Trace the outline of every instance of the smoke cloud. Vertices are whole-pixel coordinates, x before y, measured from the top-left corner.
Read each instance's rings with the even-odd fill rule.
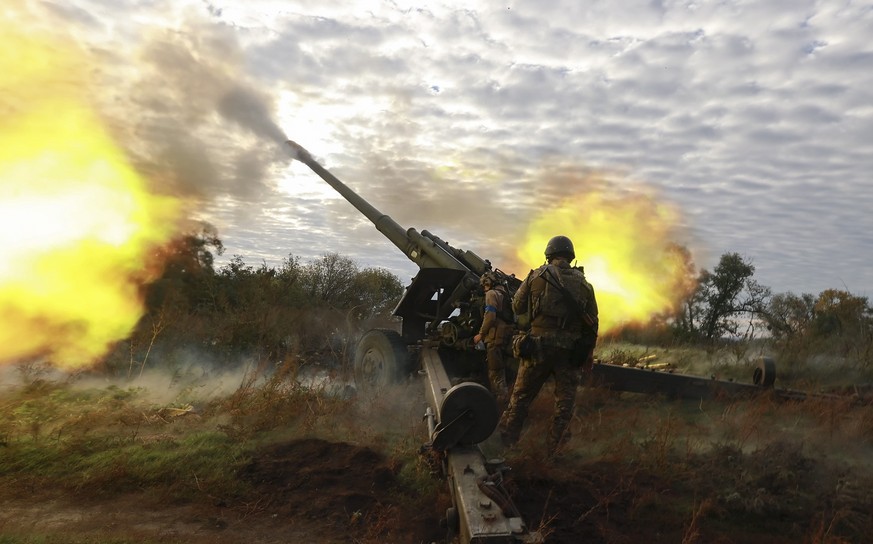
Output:
[[[100,21],[110,20],[107,13],[84,14],[81,10],[60,9],[50,4],[12,11],[15,24],[35,29],[54,38],[57,42],[81,51],[88,60],[89,92],[92,101],[118,142],[127,152],[137,169],[143,172],[156,191],[197,200],[208,200],[224,196],[240,200],[258,199],[271,189],[268,178],[272,165],[289,161],[281,143],[285,138],[274,117],[275,103],[268,94],[257,89],[248,71],[237,29],[218,23],[201,10],[187,10],[172,17],[173,5],[166,2],[167,17],[148,24],[124,19],[116,27],[102,26]],[[78,74],[58,74],[55,80],[59,85]],[[12,97],[17,101],[28,97]]]
[[[213,197],[224,195],[246,200],[260,198],[269,187],[266,181],[270,166],[279,160],[287,160],[281,149],[283,133],[273,120],[274,105],[269,96],[256,90],[246,79],[239,45],[233,32],[221,25],[189,23],[182,32],[156,31],[144,45],[138,57],[141,75],[132,82],[130,101],[118,114],[135,118],[135,143],[137,155],[145,168],[153,171],[162,188],[188,196]]]

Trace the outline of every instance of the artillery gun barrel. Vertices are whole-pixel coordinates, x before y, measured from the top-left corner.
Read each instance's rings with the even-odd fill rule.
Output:
[[[491,264],[469,250],[462,250],[454,248],[439,237],[425,230],[420,234],[430,240],[445,251],[467,265],[471,271],[480,276],[487,271],[491,269]]]
[[[409,238],[406,230],[397,223],[389,216],[379,211],[347,186],[316,161],[307,150],[295,142],[288,140],[288,144],[296,154],[296,158],[305,164],[372,222],[378,230],[400,249],[405,251],[409,243]]]
[[[444,246],[448,245],[440,239],[429,234],[424,236],[413,228],[405,229],[389,216],[381,212],[342,182],[315,160],[305,148],[293,141],[287,140],[288,144],[294,152],[297,159],[305,164],[372,222],[377,229],[421,268],[448,268],[458,270],[470,271],[478,275],[485,271],[478,271],[478,262],[472,266],[461,261],[456,254],[457,250],[447,250]],[[477,257],[479,262],[484,262]]]

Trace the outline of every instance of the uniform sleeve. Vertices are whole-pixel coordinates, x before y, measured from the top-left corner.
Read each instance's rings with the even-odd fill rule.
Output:
[[[497,313],[497,309],[501,302],[500,298],[502,294],[493,289],[485,292],[485,308],[483,320],[479,333],[485,337],[492,327],[496,326]]]
[[[512,301],[512,306],[513,312],[517,315],[527,314],[528,310],[528,299],[530,291],[530,283],[533,273],[532,269],[527,277],[516,292]]]

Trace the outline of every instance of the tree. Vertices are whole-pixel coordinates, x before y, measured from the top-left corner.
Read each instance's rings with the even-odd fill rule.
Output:
[[[765,317],[766,322],[776,346],[795,360],[801,360],[815,353],[825,353],[836,356],[848,357],[866,367],[873,366],[873,312],[866,297],[860,297],[843,290],[827,289],[815,297],[809,294],[798,296],[789,293],[776,295],[770,300]]]
[[[301,280],[303,273],[303,268],[298,257],[291,255],[284,258],[282,264],[276,272],[273,282],[276,293],[276,301],[282,305],[295,307],[303,304],[304,295]]]
[[[867,298],[853,295],[846,291],[830,289],[821,292],[814,305],[815,327],[817,334],[833,334],[839,336],[855,334],[861,331],[871,312]]]
[[[166,310],[166,305],[171,302],[182,306],[185,311],[189,308],[199,308],[213,303],[213,298],[211,281],[215,273],[213,250],[219,256],[225,249],[213,226],[203,222],[199,231],[187,233],[173,241],[161,251],[158,258],[163,268],[161,276],[148,286],[145,298],[147,307],[151,313],[162,309]]]
[[[313,262],[305,268],[303,275],[304,288],[308,294],[311,300],[321,302],[333,307],[346,308],[353,306],[355,286],[354,281],[359,269],[352,259],[340,255],[336,253],[327,253],[321,258]]]
[[[741,337],[740,328],[744,324],[743,316],[754,317],[764,313],[770,294],[769,288],[761,285],[752,278],[755,270],[754,266],[736,253],[725,253],[713,271],[702,270],[698,280],[698,287],[686,302],[682,315],[677,321],[677,326],[684,335],[712,342],[726,336]],[[754,322],[750,320],[745,324],[749,326]]]
[[[769,331],[774,339],[790,342],[794,339],[805,335],[810,328],[815,317],[815,300],[812,294],[805,294],[798,296],[792,293],[780,293],[771,298],[763,317]]]
[[[386,314],[392,310],[403,293],[404,288],[397,276],[387,270],[379,268],[366,268],[357,274],[354,281],[354,292],[357,298],[356,313],[359,318],[365,319]]]
[[[827,338],[827,345],[830,350],[840,355],[853,357],[866,367],[873,365],[873,319],[873,312],[866,297],[860,297],[843,290],[827,289],[820,294],[814,305],[813,333],[820,339]]]
[[[206,223],[201,223],[199,231],[191,231],[175,239],[156,253],[154,257],[154,265],[162,270],[158,279],[142,287],[142,296],[145,303],[145,311],[134,330],[125,343],[127,355],[127,378],[133,377],[135,365],[141,375],[154,349],[161,343],[175,343],[187,336],[196,336],[196,332],[190,329],[188,315],[212,311],[214,307],[214,252],[221,256],[224,249],[214,227]]]
[[[205,230],[182,237],[156,257],[164,263],[163,275],[146,289],[147,311],[126,343],[118,349],[115,357],[124,359],[110,365],[126,369],[129,376],[149,364],[173,364],[184,359],[191,350],[210,355],[213,363],[234,365],[243,357],[266,361],[282,361],[291,353],[318,352],[328,348],[335,351],[335,339],[352,342],[361,326],[371,326],[370,320],[386,318],[404,291],[398,278],[386,270],[374,268],[359,269],[352,259],[331,253],[306,265],[290,254],[277,269],[266,265],[250,266],[237,254],[218,270],[214,270],[213,251],[223,252],[223,246],[212,231]]]

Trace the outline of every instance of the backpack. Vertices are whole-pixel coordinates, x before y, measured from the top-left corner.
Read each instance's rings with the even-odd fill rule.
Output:
[[[513,324],[515,320],[515,316],[512,307],[512,298],[505,289],[500,289],[499,291],[501,295],[501,303],[500,308],[497,309],[497,317],[506,323]]]
[[[564,268],[548,265],[543,268],[538,277],[546,283],[542,294],[534,304],[534,317],[542,315],[560,319],[578,318],[578,313],[573,306],[574,302],[568,299],[556,284],[563,286],[581,308],[586,307],[590,297],[590,288],[582,272],[577,268]]]

